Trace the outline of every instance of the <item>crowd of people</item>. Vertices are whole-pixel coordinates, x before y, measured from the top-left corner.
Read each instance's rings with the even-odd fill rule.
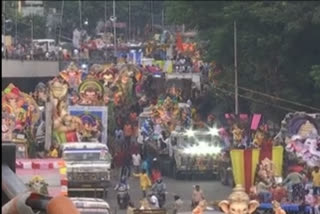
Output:
[[[320,175],[319,166],[316,166],[312,171],[308,173],[305,171],[296,170],[292,168],[289,173],[281,183],[277,183],[274,181],[266,179],[261,179],[256,182],[256,188],[251,189],[251,197],[258,200],[262,203],[270,203],[273,201],[277,201],[281,203],[288,204],[298,204],[301,211],[304,212],[306,207],[311,207],[310,212],[311,213],[319,214],[320,204],[320,193],[319,189],[320,185]]]

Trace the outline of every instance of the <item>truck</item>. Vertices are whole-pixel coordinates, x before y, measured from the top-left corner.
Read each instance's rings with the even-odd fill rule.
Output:
[[[206,130],[195,130],[193,136],[188,135],[188,131],[184,132],[180,131],[176,131],[172,132],[170,137],[173,150],[173,154],[171,158],[172,170],[172,176],[177,179],[182,177],[183,179],[188,177],[192,179],[196,177],[208,177],[212,178],[217,179],[219,174],[218,169],[217,158],[219,153],[221,149],[219,139],[211,134]]]
[[[95,196],[106,198],[107,193],[107,189],[110,185],[111,157],[108,148],[105,144],[88,142],[89,143],[80,143],[67,143],[63,145],[62,157],[65,162],[66,168],[66,174],[68,182],[68,195],[71,196],[75,195],[76,196],[82,195],[86,196],[93,192]]]

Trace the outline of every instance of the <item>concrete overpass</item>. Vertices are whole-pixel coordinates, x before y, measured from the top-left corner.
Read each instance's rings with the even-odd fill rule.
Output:
[[[1,70],[2,76],[2,91],[9,83],[13,83],[23,91],[27,93],[33,91],[37,83],[42,82],[46,83],[50,79],[58,75],[59,71],[59,61],[33,61],[27,60],[29,61],[2,59],[2,66]]]

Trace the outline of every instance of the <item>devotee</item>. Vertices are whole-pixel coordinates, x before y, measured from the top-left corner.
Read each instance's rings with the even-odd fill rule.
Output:
[[[199,185],[195,185],[194,188],[192,195],[192,208],[197,207],[200,201],[204,200],[205,197],[204,196],[202,189],[201,190]]]
[[[320,175],[319,166],[316,166],[312,172],[312,177],[313,193],[315,195],[320,195]]]
[[[304,188],[303,184],[304,176],[303,177],[300,173],[296,172],[292,171],[294,172],[289,173],[283,182],[283,184],[290,182],[290,184],[292,188],[292,202],[296,201],[296,199],[301,200],[303,200],[304,196]]]
[[[269,203],[271,200],[272,199],[272,195],[270,191],[269,192],[269,188],[270,188],[272,184],[268,184],[263,180],[261,180],[257,185],[257,193],[261,201],[262,199],[263,203]]]
[[[286,199],[287,195],[287,193],[285,189],[280,185],[278,184],[274,184],[272,190],[271,189],[272,196],[272,200],[279,201],[277,202],[282,202]]]
[[[129,201],[127,210],[126,214],[134,214],[134,210],[135,210],[134,204],[130,201]]]
[[[142,172],[137,174],[135,173],[132,174],[134,175],[132,176],[139,177],[140,181],[140,187],[142,191],[142,194],[145,199],[146,195],[146,190],[151,187],[151,182],[147,174],[145,169],[142,169]]]
[[[201,200],[195,208],[194,210],[193,208],[192,214],[203,214],[206,208],[206,202],[205,200]]]
[[[174,198],[174,203],[173,214],[177,214],[180,210],[183,204],[183,202],[180,197],[181,196],[175,195]]]
[[[140,171],[141,160],[141,156],[136,150],[134,154],[132,154],[132,158],[133,166],[134,173],[139,173]]]

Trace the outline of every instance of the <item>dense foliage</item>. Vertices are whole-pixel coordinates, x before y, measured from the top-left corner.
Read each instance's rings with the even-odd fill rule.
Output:
[[[320,24],[320,3],[315,1],[303,2],[288,2],[280,1],[276,2],[270,1],[266,2],[210,1],[166,1],[168,20],[178,24],[185,24],[187,28],[192,29],[196,28],[199,32],[199,39],[207,42],[205,58],[210,62],[214,60],[222,66],[222,71],[218,78],[218,86],[232,92],[234,89],[232,85],[234,80],[234,20],[237,24],[237,35],[239,86],[315,107],[320,108]],[[279,118],[290,109],[311,112],[307,107],[293,105],[246,91],[240,89],[239,93],[256,101],[240,98],[240,112],[259,112]],[[219,103],[225,104],[226,93],[219,93],[214,96],[216,100],[214,107],[220,108]],[[271,104],[284,107],[280,109],[275,107],[270,108]],[[219,98],[219,94],[223,96],[223,101]],[[234,95],[230,93],[230,101]],[[262,104],[255,101],[266,103]]]

